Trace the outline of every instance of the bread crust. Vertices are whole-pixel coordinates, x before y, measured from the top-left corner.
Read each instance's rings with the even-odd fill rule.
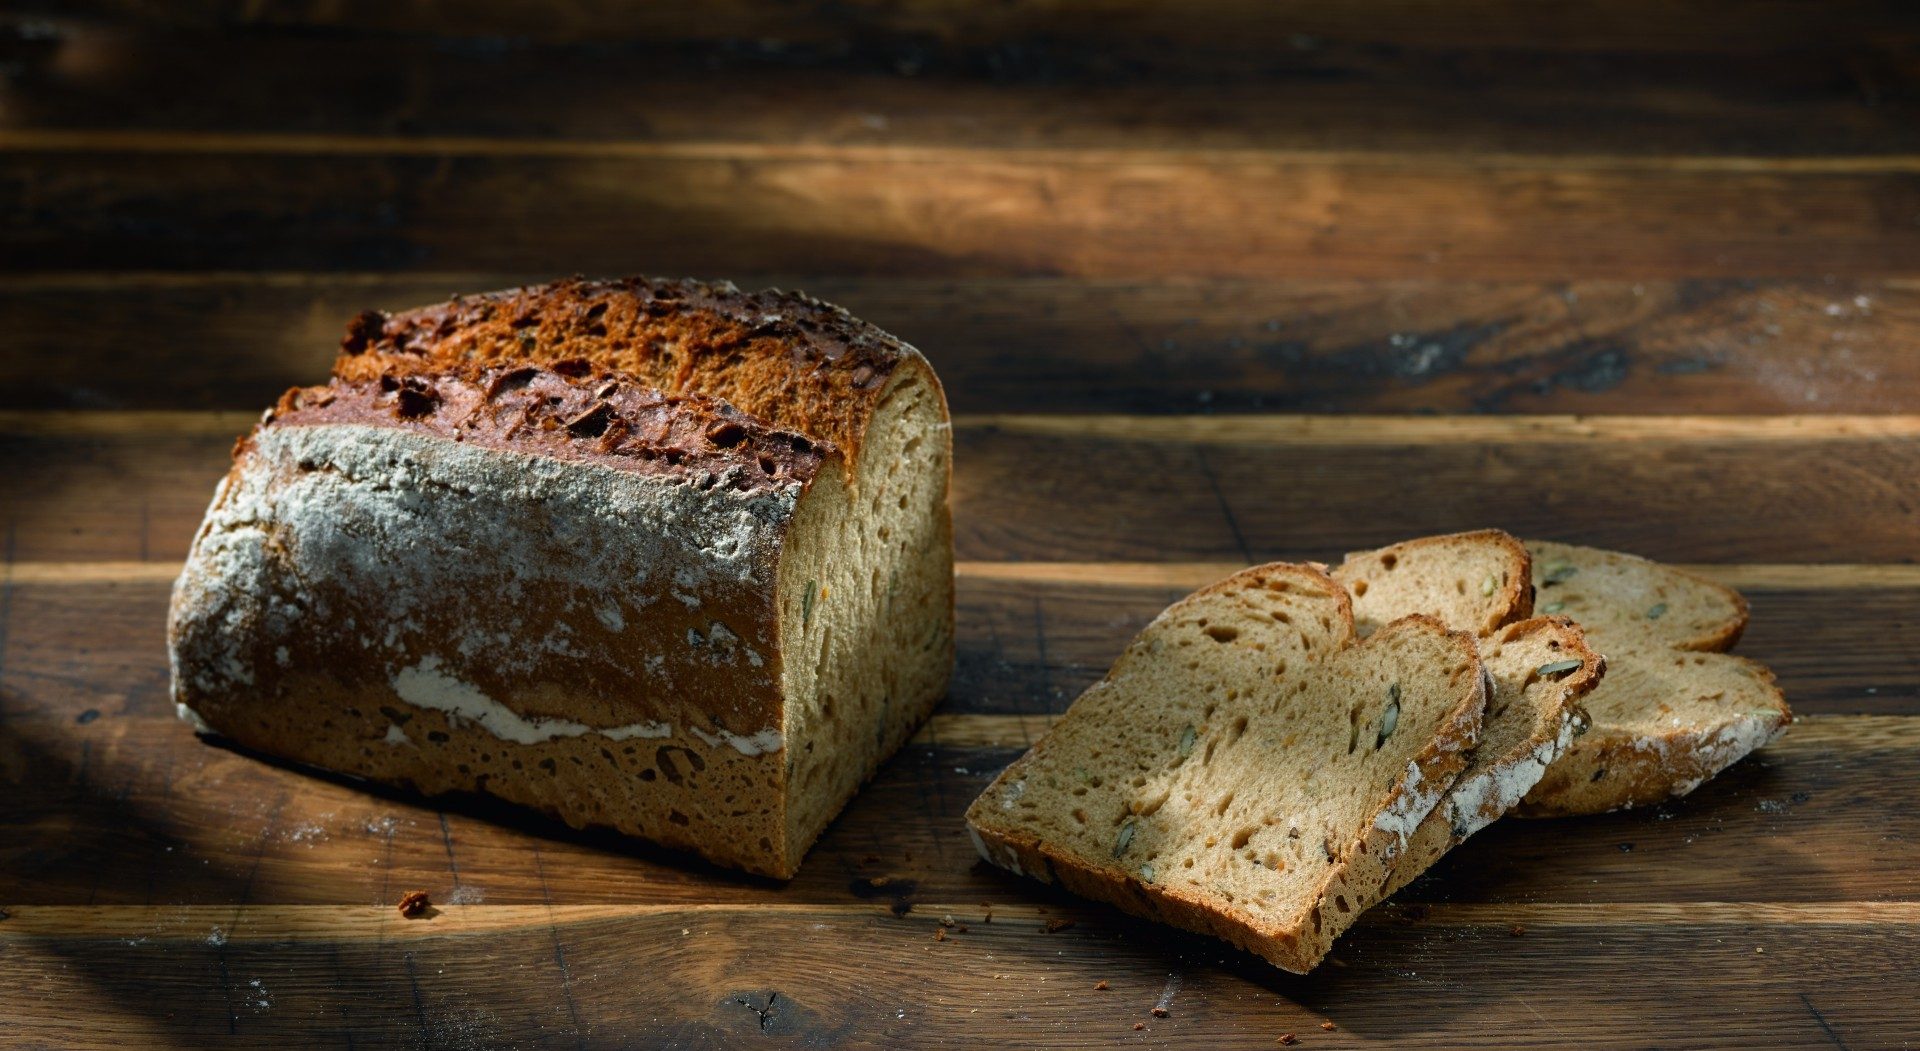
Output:
[[[1535,617],[1506,626],[1486,641],[1495,649],[1527,636],[1548,637],[1558,659],[1579,661],[1578,667],[1557,681],[1555,691],[1540,701],[1525,738],[1507,745],[1498,755],[1486,755],[1484,751],[1494,743],[1485,729],[1466,770],[1409,839],[1380,896],[1390,897],[1422,874],[1448,852],[1519,805],[1522,798],[1549,773],[1588,724],[1579,700],[1600,684],[1606,668],[1605,658],[1587,646],[1584,634],[1568,617]],[[1489,705],[1486,724],[1489,728],[1503,714]],[[1529,697],[1512,698],[1509,704],[1528,704]],[[1491,670],[1495,658],[1486,655]]]
[[[770,289],[747,293],[730,283],[635,277],[613,280],[574,278],[541,285],[454,297],[449,302],[393,314],[365,311],[350,323],[333,370],[338,377],[366,382],[393,375],[579,360],[623,373],[666,392],[717,398],[776,426],[840,445],[849,464],[857,461],[867,421],[899,370],[917,372],[937,388],[938,382],[924,358],[912,346],[834,306],[801,293]]]
[[[618,282],[572,281],[470,297],[392,316],[367,311],[350,324],[331,385],[291,390],[236,450],[175,590],[169,628],[176,702],[198,728],[287,759],[433,792],[482,792],[545,810],[573,825],[603,824],[761,874],[791,877],[810,842],[943,695],[953,656],[951,444],[944,390],[919,352],[837,308],[796,294],[637,278]],[[835,634],[823,624],[830,578]]]
[[[1581,816],[1656,804],[1688,793],[1735,762],[1783,735],[1792,722],[1792,714],[1771,670],[1755,661],[1729,654],[1713,654],[1714,660],[1752,677],[1763,689],[1762,706],[1712,725],[1679,727],[1659,735],[1639,735],[1614,726],[1596,725],[1574,743],[1512,812],[1518,817],[1532,818]]]
[[[1267,923],[1175,884],[1145,882],[1134,873],[1117,866],[1092,863],[1056,847],[1029,830],[999,825],[989,804],[999,786],[1048,747],[1046,739],[1004,773],[969,809],[968,822],[977,850],[990,862],[1143,917],[1220,938],[1295,973],[1307,973],[1323,958],[1339,934],[1376,899],[1405,840],[1467,764],[1467,755],[1477,737],[1489,689],[1473,635],[1450,631],[1435,618],[1417,614],[1396,622],[1374,636],[1374,640],[1398,631],[1429,631],[1443,637],[1461,659],[1479,670],[1466,694],[1443,716],[1438,729],[1365,819],[1364,833],[1338,849],[1336,861],[1313,894],[1314,904],[1287,924]],[[1274,577],[1292,577],[1326,591],[1335,601],[1341,650],[1375,643],[1356,639],[1347,591],[1319,566],[1276,564],[1248,568],[1203,589],[1163,613],[1163,618],[1199,596],[1258,585]]]

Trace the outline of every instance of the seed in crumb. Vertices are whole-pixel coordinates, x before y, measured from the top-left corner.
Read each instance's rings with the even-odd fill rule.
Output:
[[[1101,980],[1096,983],[1093,988],[1098,991],[1107,991],[1110,987],[1109,982],[1105,980]]]
[[[403,917],[410,918],[417,918],[426,914],[432,908],[428,892],[423,890],[417,890],[405,893],[398,903],[398,910]]]
[[[1278,1043],[1283,1046],[1292,1046],[1298,1043],[1298,1039],[1296,1034],[1290,1032],[1281,1035],[1278,1039]]]
[[[1133,1031],[1142,1031],[1146,1029],[1146,1023],[1142,1022],[1135,1022],[1132,1027]]]
[[[1524,935],[1526,930],[1524,926],[1515,924],[1511,926],[1509,930],[1510,937],[1519,937]]]
[[[1168,1017],[1170,1013],[1167,1007],[1163,1006],[1156,1006],[1151,1009],[1150,1013],[1155,1017],[1162,1018]]]
[[[1320,1023],[1320,1028],[1324,1031],[1333,1031],[1337,1029],[1336,1024],[1330,1020],[1327,1020]]]

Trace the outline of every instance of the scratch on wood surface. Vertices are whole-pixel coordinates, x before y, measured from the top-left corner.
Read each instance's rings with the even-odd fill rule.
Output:
[[[551,893],[545,874],[543,857],[538,842],[533,842],[532,850],[543,901],[549,918],[548,927],[553,947],[555,961],[559,969],[564,997],[575,1037],[575,1046],[583,1051],[587,1047],[585,1034],[573,988],[573,980],[566,956],[558,922],[554,917]]]
[[[1844,1051],[1850,1051],[1849,1047],[1830,1024],[1821,1012],[1815,1007],[1806,993],[1802,992],[1797,995],[1810,1015],[1818,1025],[1832,1045]]]
[[[1254,560],[1253,555],[1236,518],[1209,462],[1204,447],[1196,447],[1195,452],[1197,462],[1203,477],[1210,487],[1242,559],[1251,564]]]
[[[461,886],[461,878],[448,822],[445,813],[442,811],[437,813],[439,823],[454,889],[458,890]]]

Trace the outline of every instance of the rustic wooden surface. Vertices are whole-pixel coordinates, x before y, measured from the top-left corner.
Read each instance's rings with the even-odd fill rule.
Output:
[[[10,1046],[1270,1046],[1290,1032],[1305,1046],[1913,1047],[1920,1038],[1920,200],[1920,14],[1901,2],[1354,3],[862,0],[823,4],[264,3],[28,0],[0,18],[0,1043]],[[345,316],[574,271],[714,275],[822,293],[922,346],[945,377],[956,414],[960,656],[942,711],[834,824],[795,880],[779,885],[486,804],[373,791],[200,742],[171,717],[162,624],[169,585],[236,433],[283,387],[322,375]],[[1320,558],[1429,531],[1490,525],[1679,560],[1746,591],[1755,617],[1741,651],[1773,665],[1802,719],[1786,738],[1680,802],[1585,820],[1498,823],[1367,918],[1306,978],[978,866],[960,823],[964,807],[1167,601],[1250,560]],[[440,906],[430,920],[401,920],[393,901],[423,887]]]

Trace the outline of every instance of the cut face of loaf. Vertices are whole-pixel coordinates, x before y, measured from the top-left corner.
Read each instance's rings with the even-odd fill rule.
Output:
[[[1606,661],[1587,647],[1582,630],[1566,618],[1543,617],[1521,620],[1532,606],[1530,557],[1523,543],[1498,529],[1416,539],[1374,551],[1351,554],[1332,574],[1350,593],[1361,629],[1416,612],[1429,612],[1451,628],[1481,634],[1481,655],[1494,686],[1480,738],[1467,769],[1417,830],[1393,868],[1382,897],[1397,892],[1463,841],[1514,808],[1566,751],[1586,724],[1580,701],[1602,681]]]
[[[990,862],[1146,917],[1217,936],[1297,973],[1311,969],[1356,916],[1374,902],[1396,856],[1461,769],[1478,732],[1488,690],[1473,640],[1420,616],[1389,625],[1362,643],[1354,638],[1350,607],[1340,586],[1315,567],[1276,564],[1244,570],[1171,606],[1134,639],[1104,679],[1086,692],[1028,754],[1009,767],[967,811],[977,847]]]
[[[943,395],[924,359],[894,340],[855,332],[871,357],[885,360],[820,428],[778,427],[710,397],[666,395],[581,353],[541,369],[523,361],[436,369],[428,350],[409,366],[290,394],[238,448],[176,588],[170,627],[176,701],[204,728],[266,753],[427,792],[477,791],[542,809],[576,826],[607,825],[752,871],[783,877],[878,763],[898,747],[943,693],[952,660],[952,543],[946,500],[951,444]],[[822,399],[854,380],[801,338],[760,369]],[[758,344],[687,351],[757,359],[771,352]],[[437,349],[464,338],[457,317],[434,327]],[[538,315],[526,326],[543,332],[560,321]],[[856,437],[854,456],[828,434]]]
[[[1578,815],[1651,804],[1687,792],[1785,731],[1792,715],[1771,673],[1763,665],[1721,652],[1738,640],[1747,620],[1746,602],[1730,589],[1672,568],[1624,554],[1549,542],[1529,542],[1539,609],[1575,617],[1610,660],[1606,680],[1584,700],[1592,725],[1516,810],[1523,816]]]

